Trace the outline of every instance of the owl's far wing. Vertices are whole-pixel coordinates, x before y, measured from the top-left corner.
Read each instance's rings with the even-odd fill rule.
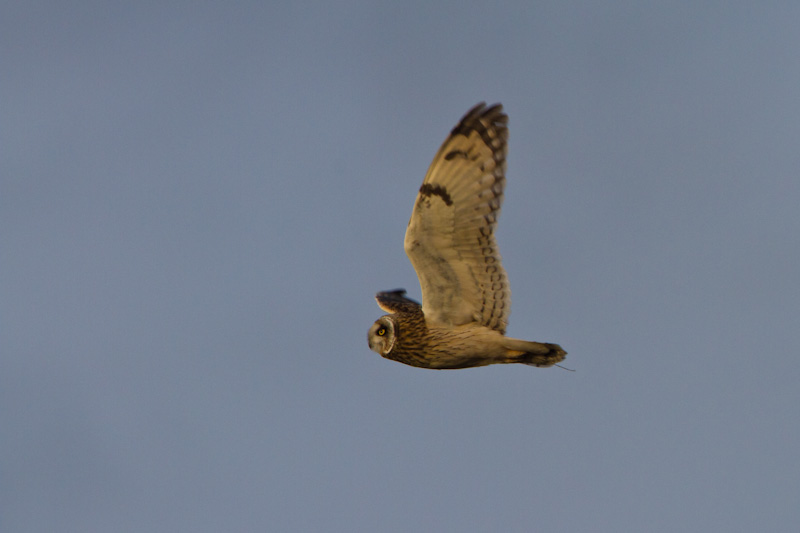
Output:
[[[407,312],[414,312],[421,307],[419,303],[409,298],[405,297],[406,292],[405,289],[396,289],[391,291],[383,291],[376,294],[376,300],[380,308],[385,311],[390,313]]]
[[[503,199],[508,133],[507,118],[499,104],[488,107],[482,102],[469,111],[452,131],[435,156],[417,196],[405,237],[405,249],[418,275],[422,292],[422,308],[427,322],[457,325],[475,322],[504,333],[510,311],[510,290],[493,234]]]

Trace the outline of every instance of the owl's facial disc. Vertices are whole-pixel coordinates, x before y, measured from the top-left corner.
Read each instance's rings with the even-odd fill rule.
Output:
[[[387,355],[392,349],[395,343],[394,326],[391,320],[387,317],[380,317],[371,327],[368,333],[368,342],[370,349],[383,356]]]

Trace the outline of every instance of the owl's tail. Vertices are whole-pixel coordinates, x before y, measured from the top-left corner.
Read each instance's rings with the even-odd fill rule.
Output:
[[[541,367],[550,367],[564,360],[567,353],[557,344],[545,343],[509,338],[505,338],[504,346],[511,351],[508,362],[520,363],[532,366]]]

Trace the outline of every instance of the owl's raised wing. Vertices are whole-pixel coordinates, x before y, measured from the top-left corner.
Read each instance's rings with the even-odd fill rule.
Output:
[[[508,133],[507,118],[499,104],[488,107],[481,102],[465,115],[442,145],[429,168],[416,200],[405,237],[405,249],[417,273],[422,289],[422,308],[427,322],[456,325],[475,322],[504,333],[510,311],[510,289],[493,234],[503,199]]]
[[[411,312],[416,312],[421,307],[419,303],[405,296],[406,292],[405,289],[397,289],[390,291],[383,291],[376,294],[376,300],[380,308],[385,311],[390,313]]]

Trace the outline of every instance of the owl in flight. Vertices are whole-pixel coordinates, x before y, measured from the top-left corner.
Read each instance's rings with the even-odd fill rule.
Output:
[[[559,345],[514,339],[505,336],[510,308],[510,289],[493,234],[503,199],[508,133],[508,118],[499,103],[490,107],[481,102],[471,109],[454,128],[433,159],[417,196],[405,236],[405,249],[418,275],[422,292],[422,305],[406,297],[405,290],[379,292],[376,297],[379,307],[390,314],[382,316],[368,329],[369,348],[385,357],[412,366],[436,369],[451,369],[475,367],[499,363],[517,363],[546,368],[564,360],[566,353]]]

